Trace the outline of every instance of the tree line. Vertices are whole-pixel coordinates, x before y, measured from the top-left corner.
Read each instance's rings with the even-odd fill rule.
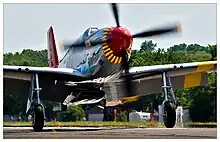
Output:
[[[149,41],[144,41],[141,45],[139,50],[133,50],[131,55],[131,59],[130,66],[139,66],[167,64],[179,63],[196,62],[215,60],[217,59],[216,45],[210,45],[204,46],[197,44],[192,44],[188,45],[184,43],[167,48],[167,50],[163,49],[157,48],[157,44],[151,40]],[[175,91],[177,98],[180,102],[181,106],[189,108],[190,115],[193,121],[200,122],[217,122],[216,113],[217,105],[216,101],[217,91],[217,85],[216,73],[209,74],[209,83],[205,86],[197,87],[186,89],[179,89]],[[21,53],[17,52],[13,53],[5,53],[3,56],[3,61],[4,65],[11,65],[32,66],[36,66],[43,67],[48,66],[47,55],[47,50],[35,51],[28,49],[24,49]],[[4,108],[3,110],[4,114],[17,115],[19,111],[24,113],[26,106],[26,100],[21,99],[15,95],[9,94],[4,94]],[[163,99],[162,93],[147,96],[143,97],[135,104],[137,110],[141,110],[145,111],[151,107],[150,103],[156,100],[159,104]],[[48,109],[48,110],[52,111],[52,107],[56,103],[48,101],[44,101]]]

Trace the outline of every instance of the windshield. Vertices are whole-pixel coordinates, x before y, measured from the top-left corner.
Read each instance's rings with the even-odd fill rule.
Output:
[[[84,35],[81,35],[77,41],[78,42],[82,42],[83,41],[92,34],[98,31],[98,28],[89,28],[82,34]]]
[[[88,37],[92,34],[98,31],[98,28],[94,28],[92,27],[93,28],[89,28],[84,32],[83,39],[84,39]]]
[[[96,32],[97,30],[98,32],[98,28],[90,28],[90,32],[89,35],[90,35]]]

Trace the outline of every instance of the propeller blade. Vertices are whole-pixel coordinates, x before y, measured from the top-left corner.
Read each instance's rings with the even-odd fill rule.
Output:
[[[128,56],[126,52],[127,51],[124,51],[122,57],[122,66],[125,72],[125,88],[126,86],[125,90],[127,90],[127,93],[126,93],[128,96],[129,97],[133,95],[133,92],[131,83],[132,79],[129,73],[129,69],[130,69],[129,65]]]
[[[91,41],[87,40],[87,41],[80,43],[76,44],[78,43],[74,43],[74,44],[71,42],[67,42],[59,43],[59,49],[63,52],[70,48],[75,47],[79,47],[92,46],[96,46],[107,42],[111,42],[111,39],[105,39],[107,40],[103,40]]]
[[[114,16],[117,26],[118,27],[120,27],[119,20],[118,11],[117,4],[116,3],[112,3],[112,5],[111,3],[112,9]]]
[[[61,53],[65,52],[69,47],[68,45],[70,45],[64,42],[59,42],[58,44],[58,48]]]
[[[107,42],[111,42],[113,40],[109,39],[104,40],[90,41],[88,40],[82,43],[76,44],[72,44],[71,48],[72,47],[76,47],[89,46],[89,47],[92,46],[96,46]]]
[[[176,26],[164,27],[166,28],[160,28],[152,30],[145,31],[132,35],[133,38],[140,38],[153,36],[165,34],[173,32],[181,32],[181,26],[180,24]]]

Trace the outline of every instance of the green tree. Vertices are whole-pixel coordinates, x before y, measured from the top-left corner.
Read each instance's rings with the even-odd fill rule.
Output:
[[[80,121],[83,120],[84,116],[85,118],[85,112],[80,105],[76,105],[78,106],[69,106],[67,110],[68,110],[68,113],[74,115],[76,119],[76,121]]]
[[[128,121],[126,119],[126,115],[125,111],[123,111],[119,113],[118,116],[118,121],[124,122]]]
[[[190,102],[191,105],[189,106],[190,110],[190,115],[193,121],[200,122],[204,122],[215,121],[215,123],[217,119],[216,114],[217,104],[216,97],[217,93],[216,84],[217,82],[215,73],[213,73],[209,75],[209,77],[210,83],[204,87],[197,87],[190,89],[188,93]]]
[[[212,60],[217,60],[217,50],[216,45],[208,45],[207,49],[208,48],[207,50],[209,51],[206,51],[212,55]]]
[[[156,43],[154,44],[152,40],[148,41],[144,41],[141,45],[140,50],[141,52],[144,51],[148,51],[146,50],[150,51],[153,51],[157,45]]]
[[[187,45],[184,43],[183,43],[179,45],[175,45],[167,49],[168,52],[173,52],[171,51],[176,52],[178,51],[179,52],[180,51],[185,52],[187,48]]]

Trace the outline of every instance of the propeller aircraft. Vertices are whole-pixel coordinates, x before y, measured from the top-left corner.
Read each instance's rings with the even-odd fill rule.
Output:
[[[196,86],[201,86],[207,84],[208,80],[208,72],[216,71],[217,62],[213,61],[192,63],[173,64],[135,67],[129,67],[129,63],[132,49],[133,40],[137,38],[142,38],[151,37],[164,34],[181,32],[181,28],[180,24],[156,29],[142,31],[134,34],[120,24],[117,4],[112,3],[111,7],[116,22],[116,26],[111,26],[100,29],[96,27],[90,27],[76,40],[70,43],[61,42],[60,46],[65,54],[59,61],[56,47],[53,26],[49,28],[47,35],[48,39],[48,61],[49,67],[14,66],[3,65],[4,81],[4,92],[9,92],[13,94],[22,94],[21,97],[27,97],[27,104],[26,113],[32,116],[33,120],[32,123],[34,131],[42,131],[44,125],[45,113],[44,106],[41,100],[46,100],[62,102],[62,108],[64,111],[67,105],[76,105],[97,104],[105,99],[111,105],[118,105],[135,101],[141,96],[157,93],[163,90],[164,94],[164,100],[162,104],[163,108],[163,120],[166,127],[171,128],[175,126],[176,118],[176,110],[178,102],[173,91],[178,88],[188,88]],[[168,92],[170,90],[171,100],[168,99]]]

